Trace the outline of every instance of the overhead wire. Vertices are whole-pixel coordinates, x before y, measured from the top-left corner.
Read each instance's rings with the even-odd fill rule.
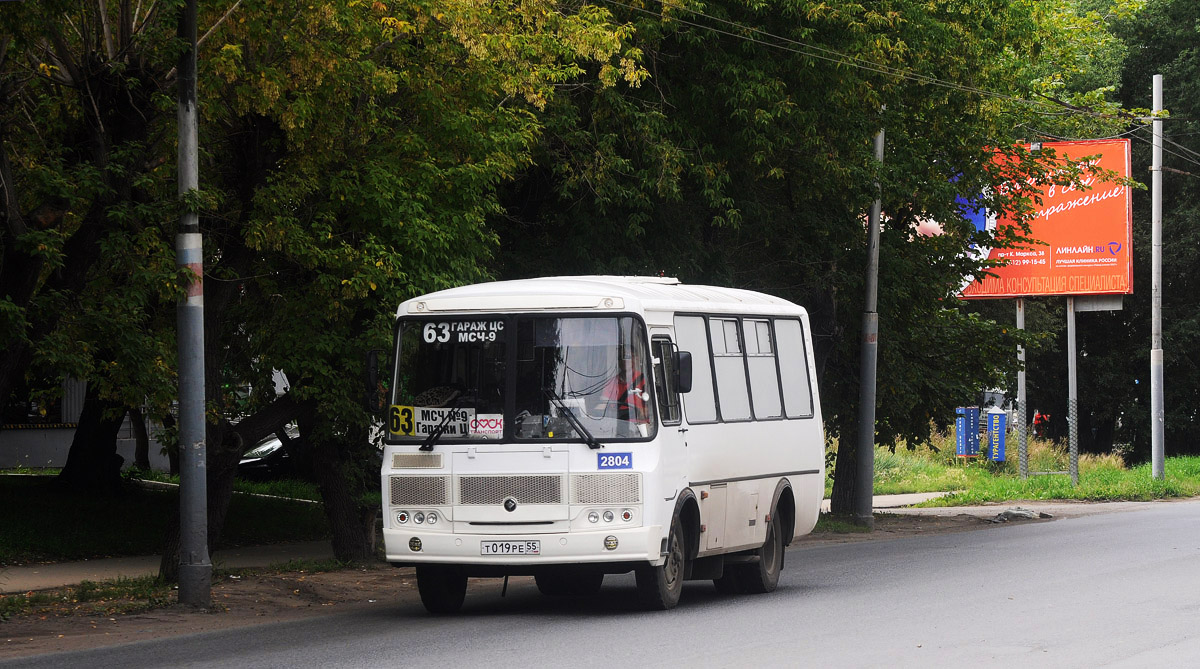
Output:
[[[1047,97],[1041,102],[967,85],[882,64],[825,47],[790,38],[684,7],[676,9],[741,30],[799,47],[793,48],[777,43],[754,38],[647,9],[634,6],[620,0],[599,0],[605,3],[623,7],[633,11],[758,44],[810,57],[916,82],[980,95],[986,97],[1031,106],[1041,106],[1052,104],[1065,109],[1065,114],[1083,115],[1106,119],[1131,118],[1128,114],[1113,114],[1086,109]]]
[[[1142,123],[1129,130],[1106,138],[1068,138],[1032,129],[1044,136],[1065,141],[1083,141],[1089,139],[1115,139],[1129,136],[1144,142],[1151,141],[1137,135],[1137,131],[1149,129],[1149,119],[1134,116],[1128,113],[1116,114],[1094,111],[1047,97],[1044,101],[1036,101],[963,84],[886,65],[855,56],[833,49],[783,36],[681,6],[675,9],[725,25],[743,32],[761,36],[776,41],[770,41],[692,21],[674,15],[668,16],[662,12],[634,6],[620,0],[599,0],[606,3],[714,33],[784,51],[919,83],[941,87],[1032,107],[1043,107],[1052,103],[1063,110],[1055,112],[1031,109],[1033,113],[1048,116],[1076,115],[1107,119],[1124,119]],[[1164,141],[1187,153],[1180,153],[1163,147],[1164,152],[1200,168],[1200,162],[1191,158],[1188,153],[1200,159],[1200,153],[1170,139],[1164,137]],[[1191,120],[1183,117],[1167,117],[1160,120]],[[1197,176],[1186,172],[1180,172],[1192,176]]]

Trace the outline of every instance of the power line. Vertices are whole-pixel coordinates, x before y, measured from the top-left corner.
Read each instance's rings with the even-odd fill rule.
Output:
[[[1031,106],[1037,106],[1043,103],[941,79],[885,65],[838,51],[830,48],[804,42],[682,7],[678,9],[728,26],[800,47],[794,48],[717,28],[627,4],[618,0],[600,0],[606,3],[696,28],[797,54],[907,80],[980,95],[986,97]],[[1042,96],[1048,102],[1066,109],[1067,113],[1109,119],[1132,118],[1127,112],[1112,114],[1090,110],[1047,96]]]
[[[1194,159],[1191,156],[1171,150],[1165,147],[1160,148],[1163,152],[1176,157],[1184,162],[1195,166],[1200,167],[1200,160]],[[1137,135],[1133,135],[1133,138],[1148,144],[1153,145],[1153,141]],[[1174,142],[1170,143],[1177,146],[1181,146]],[[1197,153],[1188,149],[1187,150],[1192,153]],[[1139,129],[1144,130],[1144,127]]]

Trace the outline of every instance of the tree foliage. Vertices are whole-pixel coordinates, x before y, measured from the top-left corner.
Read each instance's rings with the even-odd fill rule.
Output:
[[[877,441],[891,445],[924,441],[984,388],[1011,385],[1016,344],[1047,340],[1017,333],[987,307],[964,308],[954,297],[965,278],[986,271],[969,251],[971,244],[1004,245],[962,220],[961,197],[1018,217],[1030,212],[1030,181],[1078,178],[1076,169],[1020,149],[1019,141],[1049,134],[1097,133],[1125,123],[1113,94],[1113,73],[1138,40],[1113,40],[1114,21],[1141,21],[1136,0],[747,1],[662,3],[451,0],[352,1],[230,0],[200,7],[201,192],[196,196],[204,238],[210,504],[218,531],[238,455],[252,441],[299,415],[335,527],[355,527],[337,540],[343,556],[363,550],[374,515],[363,494],[376,486],[366,453],[370,418],[358,405],[362,352],[389,346],[393,305],[417,293],[487,278],[600,272],[677,275],[685,281],[751,287],[791,299],[810,308],[828,432],[847,446],[857,442],[859,331],[863,307],[867,209],[877,196],[883,203]],[[5,198],[0,291],[0,398],[21,375],[84,375],[113,406],[168,408],[174,382],[173,308],[185,279],[174,266],[174,65],[183,46],[174,35],[180,0],[139,5],[123,0],[77,3],[58,0],[4,7],[0,58],[0,164]],[[871,138],[885,129],[887,150],[882,165],[872,158]],[[850,493],[845,456],[838,467],[839,508]],[[286,372],[291,389],[278,398],[270,380],[275,369]],[[921,237],[916,225],[939,221],[946,234]],[[1160,1],[1144,17],[1186,10]]]

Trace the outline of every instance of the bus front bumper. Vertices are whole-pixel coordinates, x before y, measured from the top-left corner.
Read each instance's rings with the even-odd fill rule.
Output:
[[[593,564],[639,562],[661,563],[662,526],[642,527],[593,531],[519,535],[509,534],[463,534],[414,531],[413,527],[402,530],[384,529],[386,560],[394,564],[442,564],[511,566],[515,567],[566,564]],[[537,554],[485,554],[484,549],[497,549],[497,544],[510,546],[517,545],[529,550],[528,542],[537,542]]]

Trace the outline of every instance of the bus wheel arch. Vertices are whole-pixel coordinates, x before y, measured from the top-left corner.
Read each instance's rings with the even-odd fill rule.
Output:
[[[691,490],[685,490],[680,496],[671,517],[668,531],[663,546],[666,556],[662,565],[654,566],[650,563],[638,567],[635,571],[637,595],[644,608],[654,610],[669,610],[677,605],[688,570],[688,564],[695,556],[699,541],[699,509]]]
[[[778,484],[774,493],[770,513],[779,515],[781,533],[785,547],[791,543],[795,536],[796,516],[796,507],[794,494],[790,482],[786,479],[782,479]]]
[[[685,552],[688,560],[694,560],[699,553],[701,526],[699,505],[695,494],[689,489],[685,489],[677,503],[674,516],[680,518],[685,540]]]

